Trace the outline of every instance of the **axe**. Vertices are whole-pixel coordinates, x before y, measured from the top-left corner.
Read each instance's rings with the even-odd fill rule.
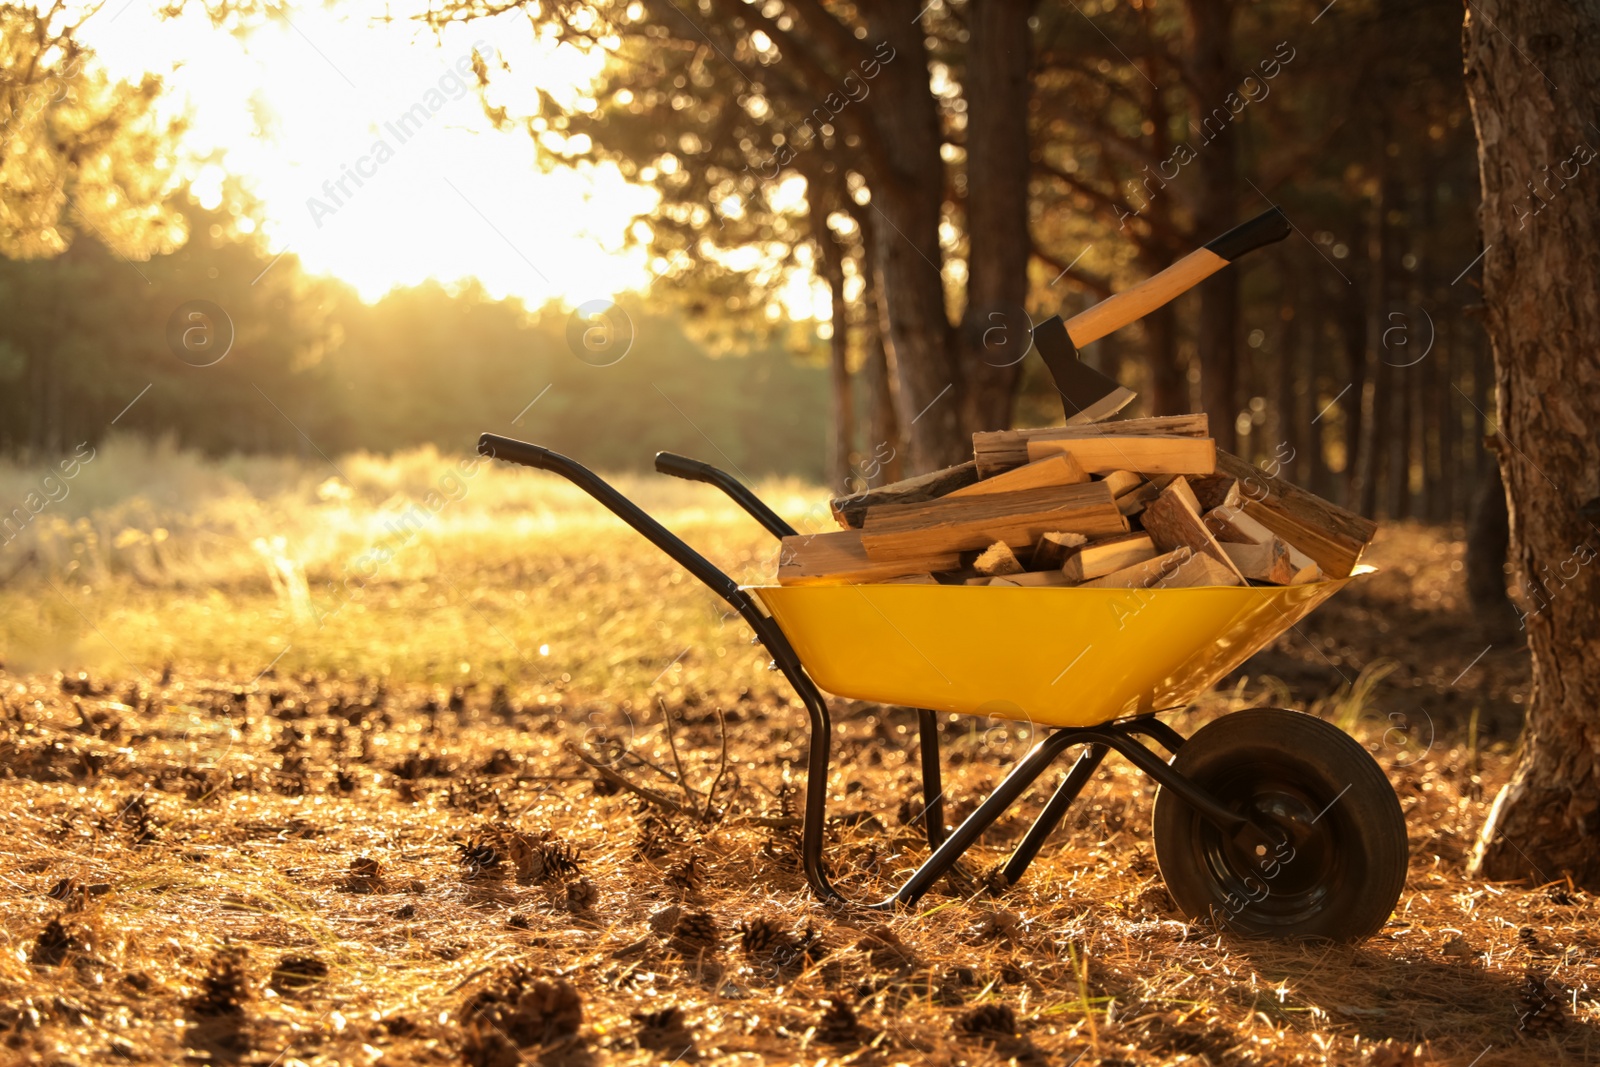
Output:
[[[1284,239],[1292,228],[1280,208],[1275,207],[1232,229],[1153,276],[1098,303],[1065,322],[1056,315],[1033,328],[1034,345],[1050,370],[1063,403],[1069,425],[1106,419],[1129,403],[1136,394],[1080,361],[1077,349],[1101,338],[1164,305],[1246,253]]]

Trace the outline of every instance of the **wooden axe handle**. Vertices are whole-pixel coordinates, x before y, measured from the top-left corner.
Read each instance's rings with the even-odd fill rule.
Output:
[[[1247,252],[1284,239],[1290,231],[1290,225],[1280,209],[1276,207],[1233,229],[1180,259],[1164,270],[1124,291],[1114,295],[1075,316],[1065,324],[1074,346],[1082,347],[1142,317],[1167,303]]]

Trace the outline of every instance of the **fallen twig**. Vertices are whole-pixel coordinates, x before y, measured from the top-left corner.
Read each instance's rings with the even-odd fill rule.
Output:
[[[567,741],[565,748],[606,780],[633,793],[648,802],[670,813],[684,816],[694,820],[699,818],[698,811],[686,807],[673,798],[650,788],[640,785],[590,756],[573,743]]]

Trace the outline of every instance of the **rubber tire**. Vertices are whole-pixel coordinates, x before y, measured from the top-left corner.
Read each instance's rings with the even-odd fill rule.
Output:
[[[1333,724],[1312,716],[1282,709],[1263,708],[1239,711],[1208,723],[1181,746],[1170,766],[1231,809],[1256,817],[1265,830],[1275,826],[1301,847],[1252,864],[1241,849],[1168,788],[1158,788],[1153,813],[1154,844],[1159,868],[1176,905],[1193,920],[1212,919],[1225,927],[1250,936],[1358,941],[1378,933],[1394,910],[1408,871],[1408,841],[1400,803],[1382,769],[1360,744]]]

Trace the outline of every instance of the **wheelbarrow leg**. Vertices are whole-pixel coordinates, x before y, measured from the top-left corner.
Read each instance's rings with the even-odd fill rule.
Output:
[[[1036,820],[1016,847],[1002,872],[1010,884],[1017,883],[1040,850],[1048,836],[1057,826],[1079,794],[1095,773],[1108,751],[1107,746],[1100,744],[1090,744],[1085,747]]]
[[[1047,736],[1022,759],[994,791],[967,819],[963,821],[892,897],[890,902],[911,905],[921,898],[958,860],[1064,750],[1076,742],[1072,731],[1061,731]]]
[[[937,850],[948,835],[944,820],[944,808],[936,712],[919,708],[919,749],[922,768],[922,781],[924,804],[922,816],[930,849]]]

